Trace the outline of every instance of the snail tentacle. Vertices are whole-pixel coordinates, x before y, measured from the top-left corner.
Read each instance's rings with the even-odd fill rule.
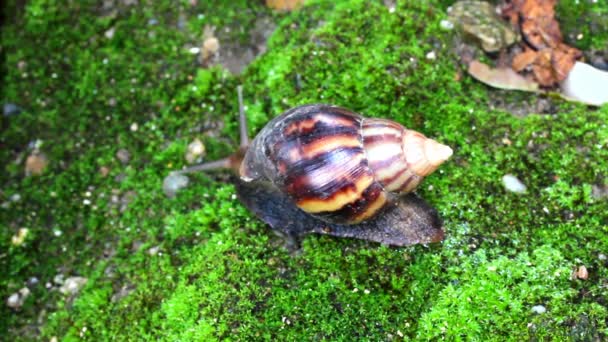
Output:
[[[244,157],[249,147],[249,141],[246,116],[244,109],[242,91],[242,85],[237,86],[239,113],[240,148],[234,153],[228,157],[218,160],[195,165],[178,171],[173,172],[177,174],[182,174],[200,172],[227,169],[231,169],[236,173],[238,173]]]

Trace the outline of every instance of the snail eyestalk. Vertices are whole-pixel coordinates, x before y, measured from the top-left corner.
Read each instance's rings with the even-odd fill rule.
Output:
[[[239,116],[240,146],[238,150],[227,158],[195,165],[172,173],[177,174],[183,174],[218,170],[223,169],[231,169],[238,174],[240,166],[249,145],[249,138],[248,138],[246,117],[244,109],[242,94],[242,85],[237,86],[237,92],[239,107]]]
[[[218,160],[204,163],[186,168],[175,172],[175,173],[182,174],[199,172],[206,171],[222,169],[231,168],[231,163],[230,158],[226,158]]]
[[[237,87],[238,102],[239,104],[239,113],[240,135],[240,149],[246,149],[249,145],[249,141],[247,125],[242,96],[242,84]]]

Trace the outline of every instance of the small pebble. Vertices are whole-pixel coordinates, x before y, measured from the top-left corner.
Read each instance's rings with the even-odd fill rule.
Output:
[[[130,127],[130,129],[133,133],[134,132],[138,131],[138,124],[136,123],[132,123]]]
[[[37,277],[33,276],[27,280],[27,282],[28,286],[33,287],[39,284],[39,279]]]
[[[23,305],[26,299],[30,294],[30,290],[26,287],[24,287],[17,292],[12,294],[7,298],[6,303],[10,308],[16,309],[20,309]]]
[[[441,20],[440,25],[441,28],[447,30],[452,30],[454,28],[454,24],[451,21],[447,20],[443,19],[445,20]]]
[[[527,188],[518,178],[513,175],[509,174],[507,174],[502,177],[502,181],[506,189],[507,190],[511,192],[518,193],[525,193],[527,189]]]
[[[544,314],[546,312],[546,308],[542,305],[535,305],[537,306],[533,306],[531,310],[533,313],[540,314]]]
[[[48,159],[44,154],[40,153],[35,153],[31,155],[26,159],[25,168],[25,172],[26,176],[37,176],[42,174],[45,170],[48,164]]]
[[[125,149],[119,149],[116,154],[116,156],[122,164],[127,164],[130,160],[131,156],[129,152]]]
[[[592,198],[597,199],[608,199],[608,184],[596,184],[592,185],[592,192],[591,194]]]
[[[429,60],[435,60],[436,58],[436,53],[433,51],[431,51],[426,54],[426,59]]]
[[[29,232],[29,229],[27,228],[20,228],[16,234],[12,237],[11,241],[14,246],[19,246],[23,244]]]
[[[5,103],[3,106],[3,115],[6,117],[8,117],[20,114],[22,110],[21,109],[20,107],[12,103]]]
[[[216,53],[219,49],[220,47],[219,40],[215,37],[209,37],[204,41],[203,46],[203,54],[211,55]]]
[[[204,156],[205,152],[205,147],[203,143],[198,139],[196,139],[188,145],[185,157],[187,162],[191,164],[197,161],[200,157]]]
[[[115,27],[109,28],[111,29],[106,30],[104,34],[107,39],[112,39],[114,35],[116,30]]]
[[[588,279],[588,272],[585,266],[584,265],[580,265],[578,269],[576,275],[578,279],[584,280]]]
[[[182,174],[172,172],[164,179],[163,184],[163,191],[168,198],[173,198],[177,193],[180,190],[188,185],[189,181],[188,177]]]
[[[53,282],[58,285],[62,285],[64,282],[64,278],[63,274],[59,273],[53,278]]]
[[[600,69],[601,70],[608,71],[608,59],[601,56],[594,56],[590,59],[589,63],[596,68]]]
[[[147,251],[149,255],[154,256],[158,255],[158,254],[160,250],[160,246],[155,246],[153,247],[152,247]]]
[[[101,168],[100,166],[99,172],[102,177],[105,177],[109,174],[110,170],[108,167],[104,166],[102,166]]]
[[[73,295],[78,293],[86,283],[88,280],[87,278],[75,276],[75,277],[68,277],[60,288],[59,291],[64,294],[68,294]]]

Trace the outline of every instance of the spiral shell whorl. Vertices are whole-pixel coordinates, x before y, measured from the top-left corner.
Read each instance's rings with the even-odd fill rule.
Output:
[[[361,136],[362,117],[343,108],[325,105],[308,105],[293,109],[276,118],[263,129],[253,142],[246,156],[241,169],[241,178],[245,180],[264,178],[270,181],[281,191],[289,196],[300,209],[329,222],[353,224],[369,218],[376,214],[388,202],[387,193],[375,179],[373,171],[369,168]]]
[[[425,177],[433,172],[440,165],[452,155],[452,150],[448,147],[426,137],[420,133],[406,128],[392,121],[381,119],[363,119],[362,133],[364,145],[369,164],[374,171],[377,179],[389,192],[408,193],[414,190]]]

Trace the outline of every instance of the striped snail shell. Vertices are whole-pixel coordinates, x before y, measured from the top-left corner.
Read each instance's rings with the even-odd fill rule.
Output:
[[[277,117],[267,124],[251,143],[240,166],[239,173],[243,182],[268,181],[294,203],[299,209],[325,222],[340,224],[357,224],[371,219],[392,203],[396,202],[400,195],[412,192],[422,180],[452,155],[450,148],[392,121],[381,119],[367,118],[343,108],[329,105],[313,104],[294,108]]]

